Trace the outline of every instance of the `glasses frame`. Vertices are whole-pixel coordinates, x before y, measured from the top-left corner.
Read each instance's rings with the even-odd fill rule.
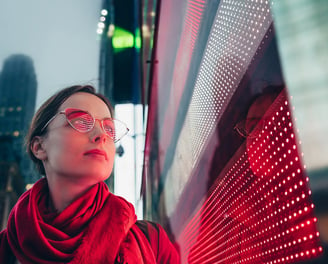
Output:
[[[265,120],[262,118],[247,118],[249,119],[242,120],[237,123],[234,127],[234,129],[241,137],[246,138],[256,138],[260,134],[263,129],[265,125],[266,120]],[[248,120],[255,120],[257,121],[250,131],[249,132],[246,128],[246,123],[250,121]]]
[[[284,131],[285,131],[286,127],[292,125],[287,125],[290,123],[290,119],[280,121],[276,121],[274,117],[264,117],[260,118],[249,118],[245,120],[243,120],[237,123],[234,127],[234,129],[241,137],[254,139],[258,137],[262,132],[263,130],[267,129],[267,126],[273,126],[273,130]],[[257,124],[255,125],[251,131],[247,131],[245,127],[246,122],[250,120],[258,120]]]
[[[65,115],[65,118],[69,125],[75,130],[81,133],[87,133],[91,131],[94,127],[96,122],[96,120],[100,121],[102,129],[105,131],[106,135],[114,141],[114,143],[118,142],[121,139],[129,132],[129,129],[124,122],[114,118],[110,118],[98,119],[93,117],[88,111],[80,109],[74,108],[65,108],[67,109],[57,112],[52,118],[48,119],[50,120],[42,127],[41,132],[45,131],[45,130],[48,126],[58,115],[63,114]],[[67,116],[67,112],[65,112],[69,110],[74,110],[88,114],[92,119],[93,121],[92,126],[88,129],[84,131],[82,131],[76,128],[70,121]],[[113,121],[114,125],[116,128],[118,123],[123,128],[122,133],[117,133],[118,130],[115,129],[115,133],[116,137],[114,138],[107,133],[104,127],[103,122],[105,120],[109,120]]]

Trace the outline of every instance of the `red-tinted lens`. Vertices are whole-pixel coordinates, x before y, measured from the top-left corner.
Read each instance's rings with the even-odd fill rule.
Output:
[[[94,120],[92,116],[88,113],[84,111],[76,109],[66,109],[65,113],[66,115],[67,120],[71,126],[75,129],[80,132],[87,132],[91,130],[93,128],[94,124]]]
[[[114,121],[115,120],[107,118],[109,119],[105,119],[101,122],[103,122],[103,127],[105,131],[111,138],[115,140],[116,136],[115,130],[115,126]]]

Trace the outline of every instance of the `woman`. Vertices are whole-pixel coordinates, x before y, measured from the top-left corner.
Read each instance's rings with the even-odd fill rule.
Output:
[[[113,119],[113,111],[110,103],[104,96],[97,94],[92,86],[73,86],[60,91],[50,98],[42,105],[33,118],[27,138],[27,151],[39,170],[45,177],[35,183],[33,187],[22,195],[9,216],[7,228],[0,233],[0,263],[14,263],[18,260],[21,264],[34,263],[80,263],[178,263],[178,255],[163,229],[159,225],[144,221],[137,221],[133,206],[125,200],[110,193],[104,182],[109,176],[112,170],[115,153],[115,142],[127,132],[127,128],[118,121]]]

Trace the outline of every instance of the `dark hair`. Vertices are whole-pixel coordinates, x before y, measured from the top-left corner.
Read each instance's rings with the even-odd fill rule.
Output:
[[[41,175],[45,175],[45,170],[42,161],[36,158],[33,153],[31,149],[31,145],[34,137],[39,136],[45,135],[47,132],[47,128],[43,130],[42,129],[49,120],[57,113],[59,108],[68,98],[74,94],[81,92],[92,94],[96,96],[102,100],[108,107],[111,115],[113,118],[113,107],[109,101],[103,94],[97,93],[94,87],[89,85],[81,86],[83,85],[76,85],[61,90],[59,91],[42,104],[35,114],[33,118],[26,137],[25,143],[27,152],[30,157],[35,164],[37,169]]]

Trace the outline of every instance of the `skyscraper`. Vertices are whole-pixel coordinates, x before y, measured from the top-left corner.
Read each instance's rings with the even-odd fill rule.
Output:
[[[27,155],[24,146],[24,138],[34,113],[35,109],[37,86],[36,76],[32,59],[26,55],[18,54],[9,56],[5,61],[0,77],[0,138],[9,138],[12,143],[12,154],[17,162],[25,183],[33,183],[37,179],[37,175],[33,170],[33,166]],[[1,159],[5,159],[5,155],[1,155]]]

